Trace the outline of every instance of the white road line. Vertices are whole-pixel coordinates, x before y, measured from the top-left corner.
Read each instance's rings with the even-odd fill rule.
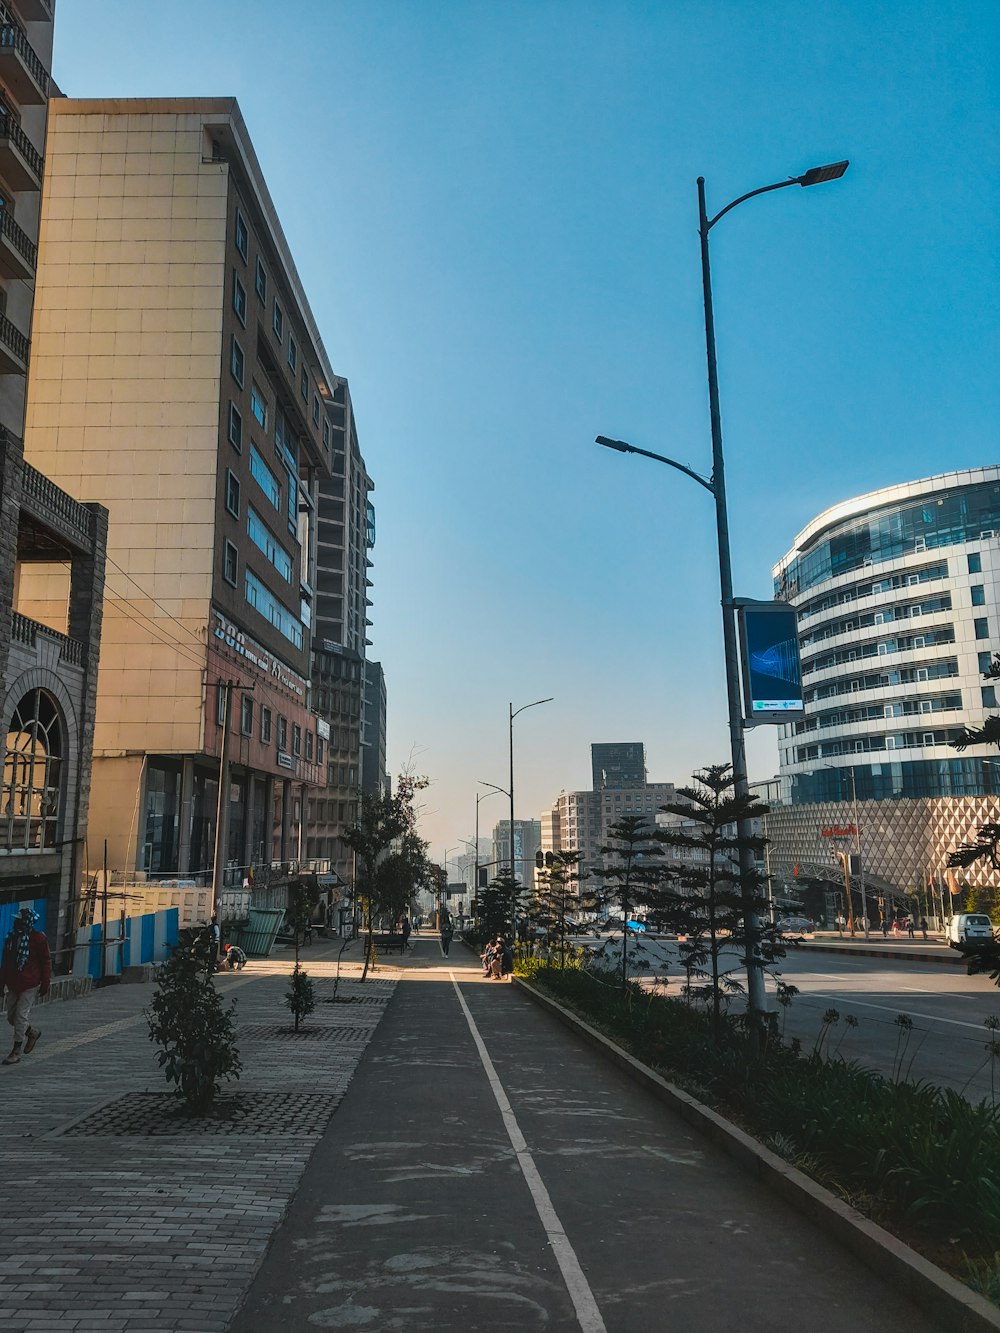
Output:
[[[480,1033],[462,994],[455,974],[451,971],[450,976],[479,1054],[525,1180],[561,1272],[583,1333],[606,1333],[606,1327],[589,1284],[542,1181]]]
[[[844,995],[837,995],[820,992],[802,992],[802,999],[816,998],[832,1000],[838,1003],[879,1010],[890,1013],[897,1014],[904,1012],[897,1006],[887,1006],[863,1002]],[[948,1024],[954,1026],[967,1027],[981,1032],[985,1029],[982,1022],[977,1024],[946,1018],[939,1016],[907,1011],[910,1017],[923,1019],[928,1022]]]

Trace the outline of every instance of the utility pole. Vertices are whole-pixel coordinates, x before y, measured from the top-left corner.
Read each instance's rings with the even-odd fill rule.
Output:
[[[220,681],[217,687],[224,691],[221,728],[216,829],[213,866],[212,913],[217,915],[220,910],[226,851],[228,844],[229,804],[229,743],[232,691],[236,683],[232,680]]]

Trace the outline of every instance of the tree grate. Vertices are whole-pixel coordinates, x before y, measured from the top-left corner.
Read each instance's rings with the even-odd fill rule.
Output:
[[[368,1026],[319,1026],[306,1023],[296,1032],[292,1025],[254,1024],[237,1027],[237,1039],[324,1040],[344,1042],[364,1042],[370,1039],[375,1028]]]
[[[222,1092],[217,1096],[210,1115],[198,1118],[188,1115],[179,1097],[169,1093],[130,1093],[104,1105],[58,1132],[58,1137],[79,1138],[121,1136],[150,1137],[257,1135],[318,1135],[323,1133],[343,1094],[240,1092]]]

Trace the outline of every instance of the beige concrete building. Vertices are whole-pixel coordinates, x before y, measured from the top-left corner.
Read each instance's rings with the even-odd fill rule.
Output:
[[[306,800],[325,785],[328,737],[311,710],[311,655],[316,583],[316,512],[321,483],[334,477],[336,438],[343,440],[346,384],[334,375],[238,106],[234,100],[56,101],[51,109],[25,449],[29,460],[83,500],[97,500],[109,507],[108,583],[95,733],[90,860],[107,837],[112,869],[203,880],[211,871],[218,813],[230,879],[254,866],[257,885],[272,865],[285,866],[304,857]],[[232,682],[228,725],[231,766],[219,801],[219,751],[227,682]],[[29,589],[40,616],[60,588],[52,571]]]

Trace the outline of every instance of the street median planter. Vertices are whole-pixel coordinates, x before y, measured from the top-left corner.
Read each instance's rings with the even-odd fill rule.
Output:
[[[837,1239],[861,1262],[956,1333],[1000,1332],[1000,1309],[872,1221],[687,1092],[664,1078],[573,1012],[535,986],[515,976],[514,981],[519,988],[643,1086],[669,1108],[709,1138],[749,1174]]]

